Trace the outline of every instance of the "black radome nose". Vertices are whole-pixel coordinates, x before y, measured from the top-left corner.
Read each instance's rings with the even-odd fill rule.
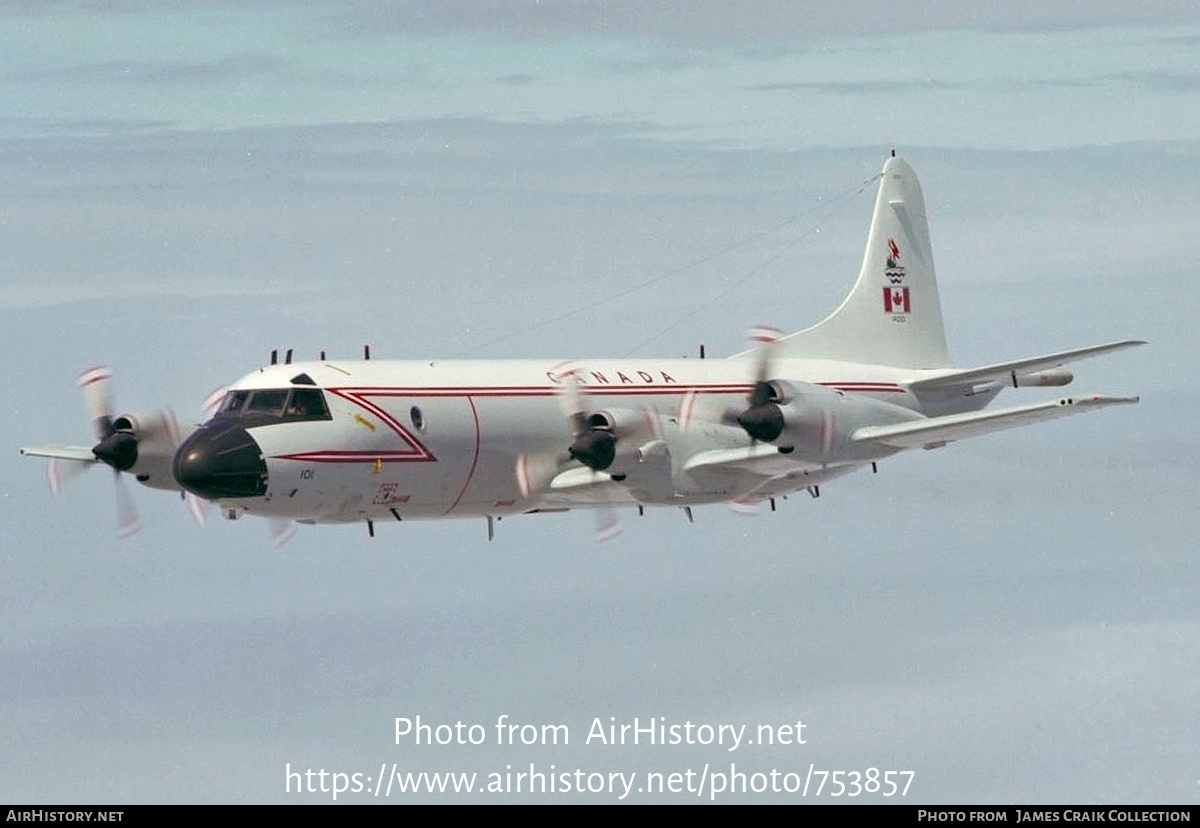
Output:
[[[245,428],[235,422],[217,420],[201,427],[186,439],[176,452],[173,462],[173,475],[182,488],[203,498],[212,500],[261,496],[266,493],[268,472],[261,449]]]

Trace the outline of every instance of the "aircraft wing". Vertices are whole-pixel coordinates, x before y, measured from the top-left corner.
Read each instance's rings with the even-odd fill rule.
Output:
[[[735,471],[750,473],[756,476],[766,476],[793,471],[797,468],[796,462],[780,454],[776,446],[763,443],[757,443],[748,447],[709,450],[700,452],[687,459],[683,467],[684,472],[698,472],[713,470],[722,472]]]
[[[780,454],[776,445],[758,443],[748,447],[712,450],[701,452],[688,459],[684,466],[685,473],[712,486],[722,485],[728,491],[739,493],[734,502],[749,505],[778,496],[785,496],[800,489],[844,475],[864,464],[860,461],[840,464],[798,461],[791,455]]]
[[[1059,366],[1065,363],[1145,344],[1143,340],[1124,340],[1110,343],[1008,362],[953,372],[939,376],[908,383],[908,387],[915,393],[937,391],[992,380],[1010,381],[1013,375],[1027,374]]]
[[[612,480],[610,476],[584,467],[575,467],[564,470],[555,476],[542,493],[542,502],[549,507],[568,508],[589,506],[598,503],[608,503],[612,505],[621,505],[636,502],[622,486]]]
[[[956,440],[1114,405],[1138,403],[1139,397],[1110,397],[1097,395],[1088,397],[1075,397],[995,411],[985,411],[936,417],[883,426],[869,426],[854,430],[851,440],[858,443],[879,443],[898,448],[926,447],[931,448]]]
[[[36,456],[92,463],[100,462],[90,447],[64,446],[46,446],[44,447],[23,447],[19,450],[22,455]]]
[[[37,456],[49,458],[49,462],[46,468],[47,480],[53,493],[58,494],[68,482],[92,466],[101,462],[95,455],[91,448],[74,446],[43,446],[41,447],[23,447],[19,450],[22,455]]]
[[[700,486],[728,492],[742,502],[752,502],[795,491],[806,485],[807,473],[821,471],[824,477],[830,476],[829,469],[818,464],[805,464],[788,455],[780,454],[777,447],[771,444],[757,443],[747,447],[707,450],[695,454],[684,463],[682,471],[690,479]]]

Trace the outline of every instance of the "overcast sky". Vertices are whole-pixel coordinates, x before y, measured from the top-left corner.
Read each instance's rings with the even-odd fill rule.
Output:
[[[915,770],[908,802],[1193,802],[1200,798],[1200,571],[1196,556],[1200,386],[1194,376],[1200,150],[1200,14],[1178,3],[856,4],[853,12],[811,3],[430,2],[405,3],[5,3],[0,12],[0,349],[6,374],[0,488],[0,800],[38,802],[305,802],[329,797],[285,794],[285,767],[377,775],[383,762],[415,771],[616,771],[746,770]],[[674,510],[624,515],[624,534],[598,547],[588,514],[512,518],[488,544],[482,520],[365,527],[306,527],[281,551],[255,519],[195,527],[177,498],[138,488],[144,531],[117,539],[110,474],[96,468],[52,499],[41,461],[16,456],[18,445],[89,442],[90,428],[73,381],[87,365],[111,365],[120,409],[196,415],[207,392],[259,367],[273,348],[397,358],[664,355],[737,352],[748,324],[804,328],[835,308],[856,277],[875,192],[867,186],[893,146],[915,167],[925,190],[952,359],[963,367],[1136,336],[1151,346],[1074,366],[1078,391],[1142,394],[1142,404],[904,455],[750,520],[719,506],[697,509],[695,527]],[[606,747],[583,743],[594,717],[739,725],[807,723],[803,747]],[[568,724],[572,744],[560,748],[396,746],[394,718],[435,722]],[[536,801],[613,801],[608,794],[535,796]],[[750,794],[725,801],[798,801],[796,795]],[[631,801],[689,801],[633,792]]]

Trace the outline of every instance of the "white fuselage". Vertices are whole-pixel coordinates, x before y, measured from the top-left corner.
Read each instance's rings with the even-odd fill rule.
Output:
[[[330,420],[262,425],[249,429],[266,462],[269,478],[264,496],[223,500],[221,505],[257,514],[317,522],[473,516],[633,502],[667,505],[685,505],[775,494],[804,488],[892,452],[845,445],[827,433],[820,447],[779,456],[779,482],[756,495],[738,475],[689,470],[688,461],[705,453],[747,449],[753,443],[742,430],[722,422],[723,412],[743,409],[753,383],[751,359],[601,360],[573,366],[588,410],[606,410],[631,424],[620,442],[634,473],[619,485],[605,475],[601,487],[589,469],[577,468],[580,487],[548,488],[549,480],[571,465],[560,460],[572,438],[571,423],[562,406],[563,363],[546,360],[479,362],[370,361],[303,363],[268,366],[231,385],[231,391],[291,387],[291,379],[305,373],[326,396]],[[898,382],[913,376],[913,371],[819,361],[780,361],[779,374],[814,386],[833,400],[848,400],[844,414],[825,415],[829,426],[840,434],[860,425],[890,424],[921,416],[919,401]],[[521,471],[547,467],[546,479],[522,487]],[[648,456],[630,459],[627,453],[649,444]]]

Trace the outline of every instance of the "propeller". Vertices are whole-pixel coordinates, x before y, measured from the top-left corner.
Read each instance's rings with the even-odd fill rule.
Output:
[[[572,429],[574,440],[568,448],[568,456],[595,471],[603,471],[611,466],[616,457],[617,437],[608,421],[601,415],[589,413],[585,401],[585,395],[579,382],[577,368],[568,368],[562,375],[560,403]]]
[[[517,458],[514,470],[518,488],[523,498],[528,498],[540,492],[574,460],[598,475],[610,467],[616,458],[617,436],[613,426],[604,415],[590,412],[586,403],[586,394],[578,378],[580,369],[569,362],[555,368],[554,374],[559,380],[558,398],[561,409],[571,428],[572,440],[565,453],[551,454],[522,454]],[[595,521],[595,536],[600,543],[620,535],[622,529],[617,513],[611,504],[606,503],[593,509]]]
[[[780,336],[780,330],[767,326],[759,326],[751,329],[748,338],[756,344],[756,358],[755,381],[747,401],[747,408],[739,413],[727,412],[725,419],[739,425],[754,441],[771,442],[781,435],[785,425],[783,413],[779,405],[779,392],[771,377],[771,358],[774,347]]]
[[[91,450],[96,459],[111,467],[113,471],[119,536],[123,538],[130,536],[140,529],[140,519],[134,502],[120,473],[133,467],[137,461],[137,438],[131,429],[120,429],[114,421],[111,385],[111,374],[106,366],[94,366],[81,373],[77,384],[83,395],[85,406],[93,422],[97,443]],[[76,461],[59,461],[60,471],[63,463],[72,463]],[[69,473],[72,477],[79,473],[77,469]]]
[[[92,465],[102,463],[112,468],[119,537],[128,537],[140,529],[141,523],[135,502],[122,473],[132,471],[137,467],[142,475],[139,459],[151,463],[156,469],[162,455],[171,456],[181,441],[180,425],[173,411],[167,407],[149,416],[135,415],[114,416],[111,371],[105,366],[95,366],[82,371],[77,383],[83,397],[85,408],[92,421],[97,442],[90,448],[91,458],[87,458],[87,449],[81,449],[79,458],[52,456],[47,471],[50,488],[56,495],[68,483]],[[205,524],[204,503],[193,495],[185,494],[190,512],[198,524]]]
[[[840,392],[803,382],[785,381],[773,376],[772,359],[780,338],[780,331],[769,327],[757,327],[750,330],[749,338],[755,343],[755,380],[743,411],[725,410],[721,422],[741,427],[753,442],[777,443],[787,430],[787,446],[778,446],[781,452],[790,453],[799,446],[804,450],[800,456],[821,460],[827,459],[837,438],[837,410]]]
[[[47,467],[47,479],[53,495],[59,495],[66,485],[93,465],[94,461],[77,460],[55,457],[50,457]]]
[[[595,473],[602,472],[613,464],[616,457],[617,437],[607,419],[599,414],[589,413],[586,403],[586,395],[578,378],[579,367],[569,366],[559,374],[563,379],[560,388],[560,404],[572,428],[573,440],[567,451],[570,458],[589,468]],[[623,531],[617,512],[609,502],[593,509],[595,525],[594,531],[597,542],[604,543],[620,535]]]
[[[293,521],[281,518],[270,518],[269,523],[270,535],[277,550],[284,546],[295,536],[297,528],[297,524]]]

